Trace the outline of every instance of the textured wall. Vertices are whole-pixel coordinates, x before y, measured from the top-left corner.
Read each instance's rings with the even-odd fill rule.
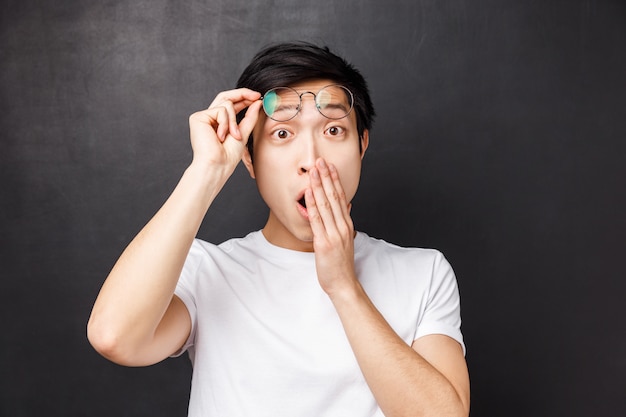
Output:
[[[190,159],[187,115],[208,105],[217,92],[231,87],[255,51],[271,42],[298,39],[327,44],[358,66],[369,81],[378,114],[353,211],[357,229],[402,245],[436,247],[444,252],[457,272],[462,297],[464,326],[473,391],[472,416],[614,416],[626,413],[626,321],[622,306],[626,287],[623,263],[626,229],[626,3],[618,1],[417,0],[223,1],[64,1],[23,0],[3,2],[0,18],[0,140],[0,247],[2,342],[0,346],[0,415],[9,416],[185,416],[191,369],[185,356],[145,369],[127,369],[109,363],[92,350],[85,337],[85,324],[99,287],[122,249],[168,196]],[[251,179],[239,168],[210,211],[200,232],[202,238],[216,243],[261,227],[267,213]]]

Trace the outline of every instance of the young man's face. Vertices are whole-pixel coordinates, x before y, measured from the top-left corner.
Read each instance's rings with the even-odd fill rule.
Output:
[[[353,109],[348,116],[338,120],[332,120],[322,115],[316,108],[314,96],[306,93],[302,97],[302,107],[294,118],[285,122],[279,122],[271,119],[262,111],[253,133],[254,143],[254,160],[252,165],[248,154],[243,159],[252,177],[256,179],[260,193],[270,210],[269,219],[263,231],[266,238],[273,244],[285,248],[303,251],[313,251],[313,236],[306,211],[302,204],[305,189],[310,188],[309,171],[319,157],[337,168],[347,201],[351,201],[356,192],[360,177],[361,161],[368,144],[368,131],[364,132],[360,147],[356,123],[356,113]],[[300,94],[309,91],[316,94],[324,87],[333,83],[327,80],[313,80],[290,86]]]

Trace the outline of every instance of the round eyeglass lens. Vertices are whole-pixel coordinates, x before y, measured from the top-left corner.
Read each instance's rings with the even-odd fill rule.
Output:
[[[324,116],[330,119],[340,119],[346,117],[352,109],[353,105],[353,97],[351,91],[344,87],[337,85],[332,85],[322,88],[316,95],[316,105],[320,113]]]
[[[276,121],[287,121],[293,118],[298,112],[300,108],[300,96],[296,91],[288,87],[277,87],[267,92],[263,98],[263,107],[266,114],[272,119]]]

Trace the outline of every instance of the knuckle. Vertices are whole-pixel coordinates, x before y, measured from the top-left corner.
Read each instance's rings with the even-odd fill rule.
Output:
[[[351,239],[353,234],[353,233],[351,225],[347,224],[345,226],[341,228],[340,232],[342,236],[346,239]]]
[[[220,91],[216,96],[214,102],[222,101],[226,100],[228,96],[228,92],[226,91]]]
[[[318,238],[316,242],[316,248],[321,250],[324,251],[328,251],[332,250],[333,246],[328,236],[325,235],[325,236]]]
[[[309,210],[309,211],[308,215],[311,222],[316,222],[321,221],[321,217],[318,211],[316,210]]]
[[[197,111],[193,113],[189,116],[190,121],[202,118],[205,111]]]

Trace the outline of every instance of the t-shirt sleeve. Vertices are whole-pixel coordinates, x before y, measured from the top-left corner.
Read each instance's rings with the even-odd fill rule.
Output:
[[[174,293],[185,304],[191,319],[191,332],[186,342],[178,351],[171,355],[173,358],[179,356],[192,346],[194,345],[197,319],[197,309],[195,295],[195,285],[199,268],[202,261],[202,257],[200,253],[201,249],[198,242],[194,241],[186,259]]]
[[[456,278],[452,267],[441,253],[437,251],[433,264],[432,276],[427,299],[427,304],[423,316],[418,325],[416,332],[415,339],[432,334],[441,334],[446,335],[454,339],[460,343],[465,354],[466,350],[461,331],[460,298]]]

